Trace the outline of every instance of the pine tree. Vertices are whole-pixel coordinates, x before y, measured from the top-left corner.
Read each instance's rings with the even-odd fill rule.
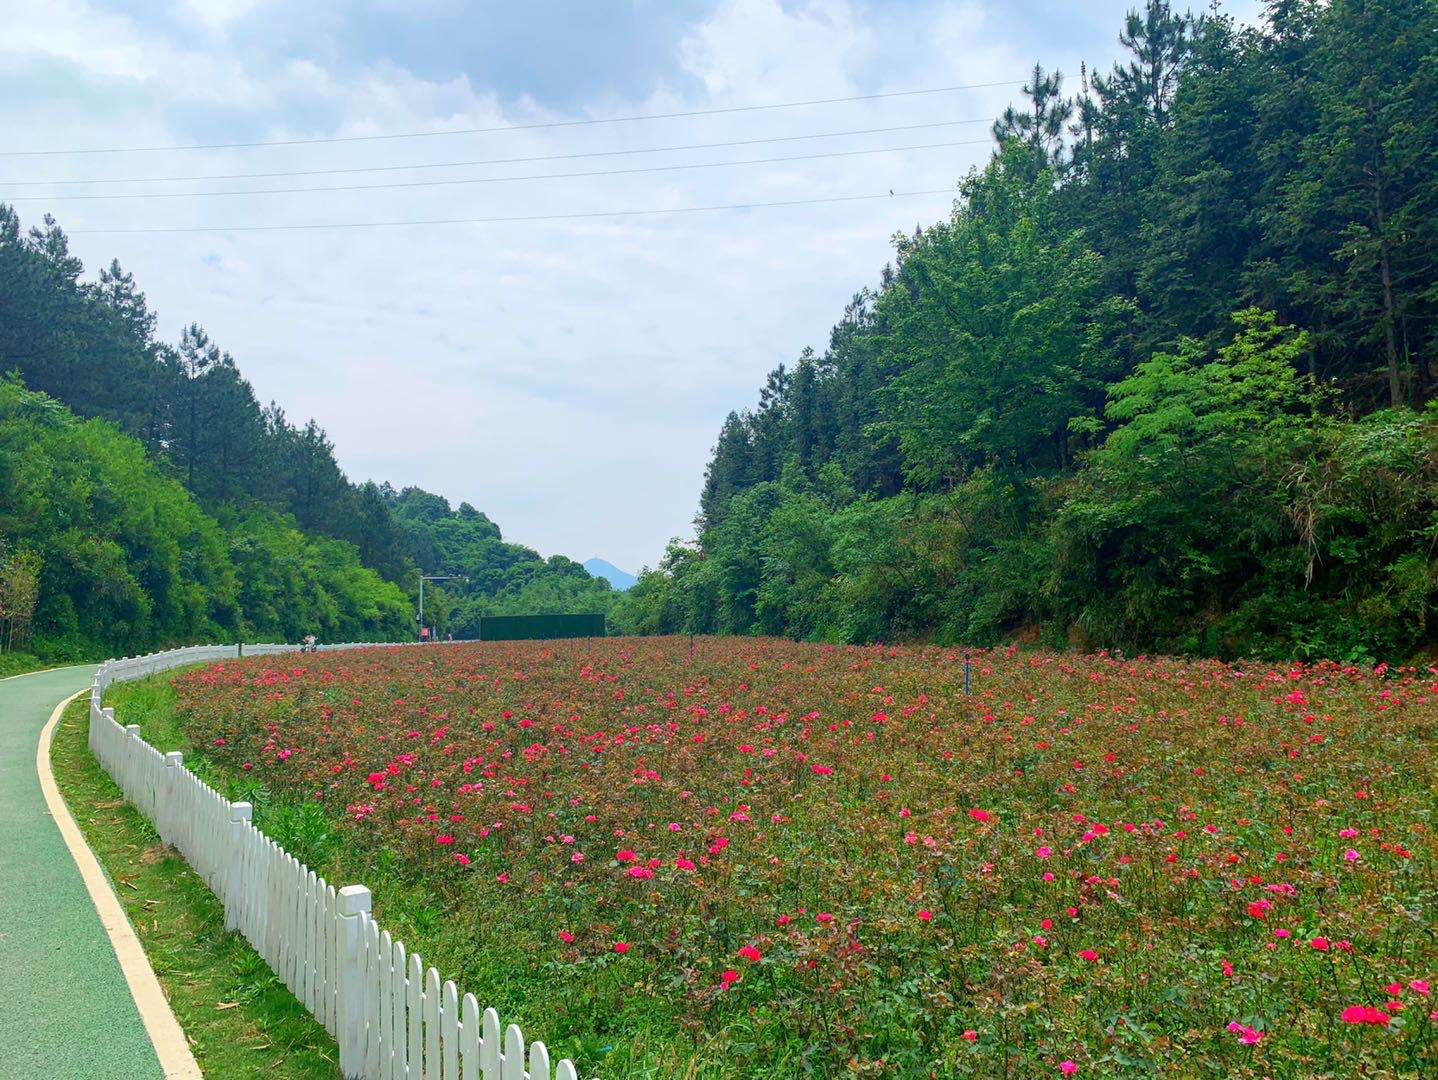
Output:
[[[1351,348],[1354,342],[1366,343],[1373,360],[1354,364],[1353,376],[1360,381],[1368,371],[1379,371],[1389,405],[1397,406],[1426,392],[1427,358],[1438,339],[1433,323],[1438,314],[1433,282],[1438,274],[1438,229],[1433,222],[1438,201],[1438,122],[1433,105],[1433,65],[1438,59],[1438,8],[1424,0],[1336,0],[1313,16],[1307,68],[1318,107],[1314,125],[1297,135],[1296,156],[1270,220],[1276,246],[1304,238],[1322,252],[1288,274],[1289,291],[1309,290],[1322,304],[1334,330],[1325,345]]]
[[[203,473],[202,444],[211,419],[206,398],[205,376],[223,360],[220,350],[198,324],[192,323],[183,330],[177,351],[171,357],[177,400],[171,411],[174,418],[172,448],[181,465],[187,490],[194,494]]]
[[[1036,63],[1022,91],[1029,100],[1028,110],[1021,112],[1010,105],[992,127],[994,138],[1001,143],[1013,140],[1024,141],[1040,152],[1047,163],[1058,167],[1062,160],[1064,130],[1074,110],[1074,99],[1061,97],[1064,76],[1061,71],[1045,72],[1041,64]]]
[[[716,522],[722,517],[725,505],[730,498],[753,482],[751,478],[752,439],[749,427],[737,412],[731,411],[726,418],[718,436],[706,474],[700,502],[701,524],[706,527]]]
[[[1193,16],[1174,14],[1167,0],[1147,0],[1143,12],[1129,11],[1119,42],[1132,56],[1127,63],[1116,64],[1110,76],[1095,76],[1095,86],[1108,112],[1120,114],[1141,114],[1161,127],[1166,124],[1184,64],[1192,49]]]

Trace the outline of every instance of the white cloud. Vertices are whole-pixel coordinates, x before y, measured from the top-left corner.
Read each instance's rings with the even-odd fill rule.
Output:
[[[96,10],[79,0],[12,0],[13,6],[6,16],[4,37],[0,39],[0,51],[13,57],[40,57],[66,61],[83,66],[95,75],[142,79],[154,73],[156,58],[149,54],[127,19]]]
[[[733,0],[721,6],[680,43],[679,54],[686,69],[700,81],[712,99],[751,100],[754,88],[762,87],[766,100],[815,98],[844,93],[850,89],[849,76],[856,55],[864,46],[865,34],[855,23],[852,10],[844,0],[816,0],[787,9],[775,0]]]
[[[352,476],[419,484],[486,510],[511,538],[579,558],[598,553],[631,570],[657,561],[669,536],[688,531],[710,445],[726,411],[749,404],[768,369],[824,342],[845,301],[887,261],[889,234],[946,214],[950,196],[619,220],[299,232],[74,237],[74,247],[92,269],[117,256],[146,288],[168,337],[195,319],[236,356],[262,400],[277,399],[293,418],[318,417]],[[264,33],[237,37],[239,22],[287,17],[246,0],[188,4],[206,35],[136,21],[75,0],[21,0],[0,43],[0,75],[60,65],[27,108],[0,114],[0,146],[29,147],[241,141],[491,126],[571,116],[546,109],[543,85],[519,105],[502,106],[480,70],[429,79],[389,61],[358,63],[329,37],[297,57],[267,53]],[[902,14],[840,0],[723,0],[673,41],[673,79],[590,109],[604,115],[699,109],[1021,77],[1031,58],[1003,41],[987,6],[924,1]],[[536,182],[316,194],[49,204],[67,229],[483,217],[719,204],[951,186],[986,146],[772,165]],[[453,137],[184,153],[4,159],[9,177],[66,178],[333,168],[565,153],[776,136],[995,115],[1010,95],[993,90],[673,120]],[[983,124],[910,134],[663,155],[422,173],[426,177],[498,175],[784,155],[843,148],[984,138]],[[375,182],[407,173],[269,182],[279,186]],[[34,221],[46,203],[16,203]],[[0,198],[44,188],[0,188]]]
[[[183,0],[183,7],[203,24],[212,30],[221,30],[236,20],[249,14],[259,7],[263,0]]]

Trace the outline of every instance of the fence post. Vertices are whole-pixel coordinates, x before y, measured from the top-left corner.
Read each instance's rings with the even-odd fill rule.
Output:
[[[165,766],[164,781],[157,792],[155,817],[157,829],[163,841],[173,847],[179,848],[177,842],[177,824],[180,819],[181,810],[178,806],[176,797],[183,757],[181,752],[174,751],[165,753],[163,761]]]
[[[365,942],[363,931],[364,918],[371,910],[372,899],[370,891],[362,885],[347,885],[337,892],[338,926],[338,962],[336,966],[339,1000],[337,1034],[340,1072],[347,1080],[362,1077],[365,1059]]]
[[[97,749],[99,737],[99,726],[96,721],[99,716],[99,704],[102,699],[103,689],[98,671],[93,680],[91,691],[87,741],[91,753],[98,757]]]
[[[123,761],[124,778],[119,785],[130,800],[138,805],[145,816],[150,816],[153,808],[153,792],[148,800],[144,798],[144,792],[138,764],[139,758],[137,745],[143,741],[140,726],[135,724],[125,726],[126,740]]]
[[[240,928],[240,915],[245,903],[243,873],[245,846],[245,827],[252,819],[253,807],[249,802],[231,802],[229,808],[229,837],[223,901],[225,912],[225,929],[231,932]]]

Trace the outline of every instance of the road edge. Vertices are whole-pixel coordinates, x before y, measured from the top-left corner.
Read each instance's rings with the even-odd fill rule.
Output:
[[[50,750],[54,730],[69,703],[90,692],[87,687],[67,697],[56,706],[40,733],[36,757],[37,772],[47,807],[74,861],[112,945],[166,1080],[198,1080],[203,1076],[188,1043],[118,897],[79,828],[54,779],[50,761]]]

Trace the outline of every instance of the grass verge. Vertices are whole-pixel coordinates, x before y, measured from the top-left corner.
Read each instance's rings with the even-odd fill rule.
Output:
[[[339,1077],[336,1045],[239,934],[225,932],[223,906],[174,850],[161,843],[151,823],[125,801],[122,794],[87,749],[88,703],[84,697],[68,706],[55,732],[50,757],[56,781],[89,844],[113,883],[205,1076],[217,1080],[269,1074],[302,1080]]]
[[[54,666],[30,654],[21,652],[7,652],[0,655],[0,679],[40,670],[50,666]]]
[[[252,774],[227,767],[185,733],[177,709],[177,693],[171,681],[184,672],[183,668],[110,686],[105,698],[122,724],[138,726],[144,740],[161,752],[183,751],[187,768],[226,798],[251,802],[256,827],[331,883],[362,882],[372,890],[374,910],[382,926],[443,973],[463,971],[465,958],[477,955],[476,938],[504,933],[486,919],[448,918],[430,879],[418,874],[389,847],[370,850],[344,843],[344,834],[323,804],[268,786]],[[617,1050],[610,1031],[601,1026],[562,1031],[549,1040],[550,1053],[572,1058],[585,1076],[595,1073],[634,1080],[717,1080],[724,1073],[695,1071],[678,1051],[673,1029],[640,1032]],[[476,992],[483,1004],[495,1007],[505,1022],[516,1022],[529,1034],[541,1019],[553,1029],[562,1023],[568,1008],[551,993],[535,994],[531,972],[517,973],[513,958],[506,954],[501,962],[471,973],[462,988]],[[610,974],[599,988],[581,982],[570,993],[612,998],[614,1016],[623,1011],[627,998],[631,1008],[642,1012],[657,994],[654,983],[623,984]],[[788,1050],[773,1049],[775,1069],[788,1062]],[[548,1013],[535,1017],[535,1001],[548,1002]],[[712,1041],[728,1040],[728,1034],[705,1036]],[[562,965],[548,961],[552,977]],[[563,970],[555,978],[570,981]],[[618,956],[601,958],[603,964]]]

